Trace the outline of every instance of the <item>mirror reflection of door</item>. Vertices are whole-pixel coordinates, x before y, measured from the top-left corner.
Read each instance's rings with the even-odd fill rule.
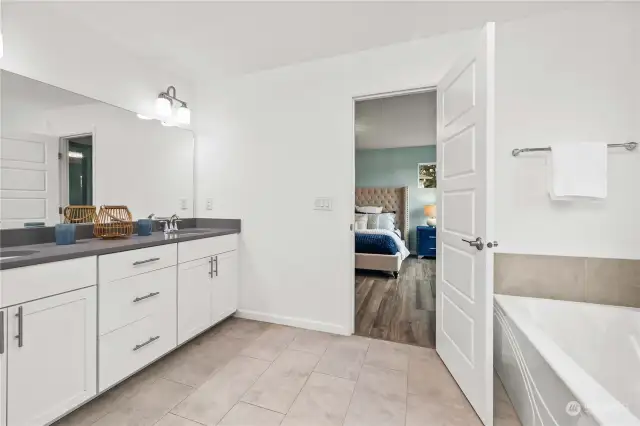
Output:
[[[61,158],[62,164],[60,168],[60,175],[61,189],[60,198],[61,214],[64,207],[71,205],[93,205],[93,134],[63,138],[61,139]]]
[[[92,193],[92,136],[88,136],[80,138],[69,140],[68,159],[68,171],[69,205],[92,205],[93,194]]]

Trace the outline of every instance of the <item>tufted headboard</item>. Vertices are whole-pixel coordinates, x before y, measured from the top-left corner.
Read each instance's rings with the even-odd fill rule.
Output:
[[[355,193],[355,202],[357,206],[374,206],[383,207],[383,212],[396,212],[397,227],[401,230],[403,240],[408,241],[409,229],[408,189],[408,187],[398,187],[394,188],[356,188]]]

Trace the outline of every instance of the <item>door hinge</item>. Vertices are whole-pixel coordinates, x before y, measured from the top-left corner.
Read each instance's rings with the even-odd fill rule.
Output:
[[[61,206],[59,208],[59,214],[62,215],[63,214],[63,210]]]
[[[62,158],[62,153],[59,152],[58,154],[58,158],[60,161],[63,157]]]

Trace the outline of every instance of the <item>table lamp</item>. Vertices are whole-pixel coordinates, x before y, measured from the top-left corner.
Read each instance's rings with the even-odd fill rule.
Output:
[[[436,226],[436,218],[437,214],[436,205],[425,205],[424,208],[424,214],[426,218],[427,216],[426,223],[428,225],[434,227]]]

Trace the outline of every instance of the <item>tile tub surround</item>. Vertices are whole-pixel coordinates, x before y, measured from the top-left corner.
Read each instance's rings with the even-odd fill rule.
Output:
[[[55,228],[52,226],[48,227],[25,228],[3,229],[0,230],[0,248],[49,243],[55,242]],[[178,225],[180,229],[199,228],[215,228],[236,229],[239,233],[241,230],[241,219],[194,218],[187,218],[181,220]],[[93,224],[77,224],[76,229],[76,240],[93,239]],[[154,221],[154,231],[163,231],[163,225],[158,221]],[[137,220],[134,220],[134,228],[133,233],[137,235]]]
[[[382,342],[358,336],[345,337],[241,319],[231,318],[203,334],[57,422],[54,426],[153,426],[333,426],[352,425],[375,426],[419,426],[424,425],[483,426],[434,349]],[[495,426],[521,426],[508,399],[497,380]],[[271,344],[271,338],[277,338],[278,344]],[[397,362],[399,354],[404,362]],[[394,350],[380,349],[388,346]]]
[[[494,281],[495,293],[511,295],[604,304],[640,308],[640,260],[611,259],[511,254],[495,254]]]

